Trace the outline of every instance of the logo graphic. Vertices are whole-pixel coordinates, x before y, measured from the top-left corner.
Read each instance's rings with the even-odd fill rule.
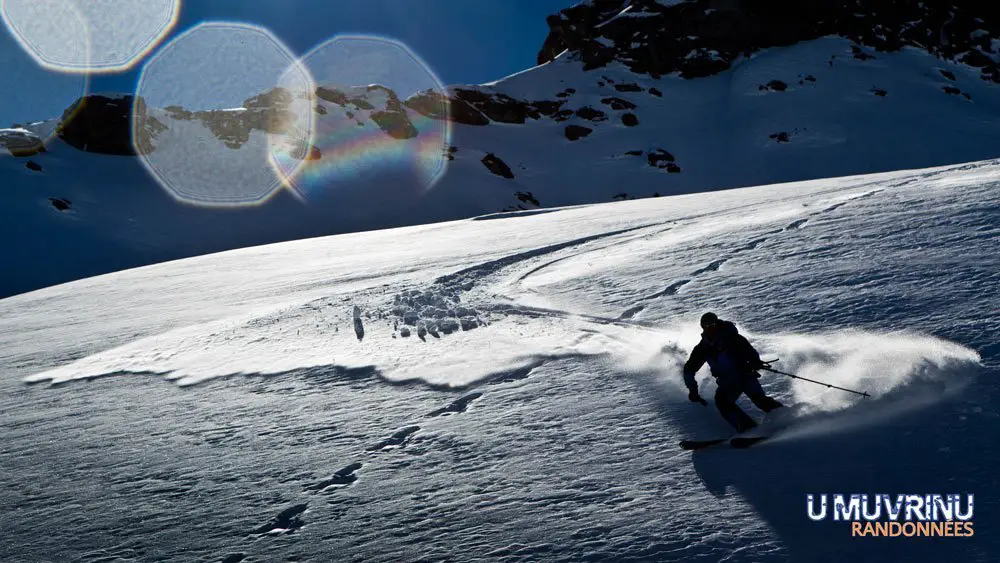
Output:
[[[810,519],[817,522],[827,520],[838,522],[850,522],[851,535],[857,537],[973,537],[974,494],[902,494],[893,496],[886,494],[835,494],[829,495],[824,493],[818,495],[806,494],[806,513]]]

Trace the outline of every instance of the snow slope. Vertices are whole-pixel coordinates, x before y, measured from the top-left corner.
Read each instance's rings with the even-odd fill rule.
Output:
[[[0,390],[3,432],[0,525],[7,532],[0,559],[19,561],[118,558],[138,560],[476,560],[937,561],[992,561],[997,558],[996,409],[1000,355],[996,335],[1000,161],[512,214],[240,249],[96,277],[0,300]],[[872,393],[867,402],[803,382],[765,376],[768,391],[803,413],[794,428],[748,451],[680,452],[677,440],[726,432],[717,412],[687,402],[679,372],[705,309],[736,321],[766,357],[779,356],[782,369]],[[975,537],[944,540],[852,539],[844,524],[810,522],[804,512],[806,493],[975,493]],[[712,380],[702,373],[704,395],[714,392]]]
[[[982,80],[976,67],[942,59],[915,48],[856,56],[854,43],[840,37],[825,38],[760,51],[715,75],[694,79],[636,74],[618,62],[588,72],[573,53],[490,84],[453,89],[493,100],[494,114],[483,127],[457,122],[448,126],[407,106],[401,111],[419,135],[400,139],[379,128],[372,118],[385,104],[383,89],[355,89],[354,94],[373,103],[375,109],[318,100],[316,129],[329,132],[317,161],[308,163],[295,191],[281,190],[259,205],[228,209],[179,203],[130,157],[82,153],[56,138],[42,155],[0,159],[0,184],[4,185],[0,237],[17,243],[4,245],[0,260],[10,268],[0,276],[0,295],[8,295],[114,270],[210,252],[298,238],[451,220],[511,209],[559,206],[958,163],[995,157],[1000,138],[998,84]],[[266,175],[264,139],[255,132],[249,143],[235,148],[230,138],[206,125],[175,118],[154,109],[180,147],[163,148],[156,168],[183,178],[200,200],[231,199]],[[558,109],[558,114],[524,118],[515,105],[540,101]],[[567,138],[567,127],[583,127],[591,132],[575,141]],[[506,176],[484,165],[484,159],[500,161],[510,170]],[[635,117],[636,125],[625,125],[626,114]],[[41,170],[25,168],[30,158]],[[52,122],[28,127],[52,129]]]

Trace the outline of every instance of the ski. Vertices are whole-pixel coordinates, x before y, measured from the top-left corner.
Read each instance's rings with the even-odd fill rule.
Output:
[[[756,437],[735,437],[729,440],[730,444],[733,448],[743,449],[751,447],[753,445],[767,439],[767,436],[760,436]]]
[[[743,449],[748,448],[768,438],[768,436],[748,437],[741,437],[737,436],[732,438],[723,438],[707,440],[682,440],[679,444],[680,448],[684,450],[698,450],[721,444],[728,442],[731,447],[738,449]]]
[[[682,449],[687,450],[696,450],[701,449],[725,442],[730,438],[719,438],[721,439],[703,440],[682,440],[679,444]]]

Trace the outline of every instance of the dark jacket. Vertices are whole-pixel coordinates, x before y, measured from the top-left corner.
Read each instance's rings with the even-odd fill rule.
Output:
[[[728,380],[754,371],[762,365],[760,356],[746,338],[739,334],[735,325],[730,321],[718,320],[714,339],[709,339],[703,332],[701,341],[696,345],[684,367],[684,381],[690,391],[697,391],[695,374],[707,361],[714,377]]]

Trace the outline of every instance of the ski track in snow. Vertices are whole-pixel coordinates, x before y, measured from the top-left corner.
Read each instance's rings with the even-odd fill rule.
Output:
[[[530,560],[795,560],[804,557],[815,534],[801,528],[803,487],[850,485],[854,467],[821,451],[839,434],[853,439],[833,443],[846,459],[865,459],[871,475],[888,475],[897,461],[861,456],[873,448],[889,449],[939,474],[946,466],[930,460],[933,440],[886,441],[935,405],[987,425],[981,405],[939,406],[967,392],[979,355],[936,334],[877,331],[879,317],[898,322],[908,316],[903,310],[834,321],[831,331],[804,330],[819,322],[807,305],[789,309],[768,326],[770,310],[750,311],[783,291],[756,281],[768,274],[786,286],[793,304],[802,271],[816,270],[809,283],[836,277],[820,265],[824,252],[861,253],[859,265],[872,256],[911,256],[882,225],[911,212],[907,200],[940,197],[942,207],[912,221],[969,222],[983,234],[927,240],[921,244],[984,246],[990,224],[964,210],[969,197],[980,207],[996,197],[975,184],[954,186],[971,167],[889,181],[841,180],[796,194],[778,192],[751,205],[740,200],[753,192],[722,194],[705,209],[651,213],[639,202],[456,225],[508,225],[490,236],[513,237],[540,221],[585,221],[595,211],[623,217],[574,236],[565,224],[550,227],[558,235],[500,248],[486,248],[443,274],[434,259],[402,280],[374,281],[357,290],[282,298],[240,314],[178,327],[69,361],[48,359],[44,369],[20,368],[25,381],[56,384],[16,387],[13,400],[39,405],[3,421],[9,444],[0,455],[19,478],[8,483],[7,520],[18,538],[54,519],[53,543],[26,538],[25,550],[59,559],[61,544],[89,558],[321,559],[333,546],[349,560],[475,559]],[[876,399],[862,404],[826,390],[771,377],[768,391],[801,408],[800,425],[747,452],[708,451],[695,455],[675,449],[679,437],[726,431],[714,411],[687,404],[678,369],[697,337],[695,321],[704,308],[730,312],[764,354],[779,354],[784,369],[842,385],[872,388]],[[887,277],[842,280],[853,294],[892,295]],[[826,534],[832,553],[879,557],[880,549],[845,543],[837,531]],[[750,477],[726,470],[728,455],[739,455]],[[987,493],[985,472],[969,467],[978,494]],[[986,287],[990,278],[969,270],[960,281]],[[782,261],[800,259],[800,271],[778,275]],[[61,482],[46,481],[49,470],[75,477]],[[123,498],[134,502],[124,517],[116,507]],[[61,438],[38,442],[39,428]],[[844,234],[842,221],[852,221],[858,234]],[[763,259],[776,263],[763,274],[756,268]],[[785,466],[789,447],[802,460]],[[974,440],[954,450],[979,451]],[[162,377],[185,385],[156,385]],[[901,474],[893,487],[912,484]],[[66,451],[62,442],[85,444]]]

